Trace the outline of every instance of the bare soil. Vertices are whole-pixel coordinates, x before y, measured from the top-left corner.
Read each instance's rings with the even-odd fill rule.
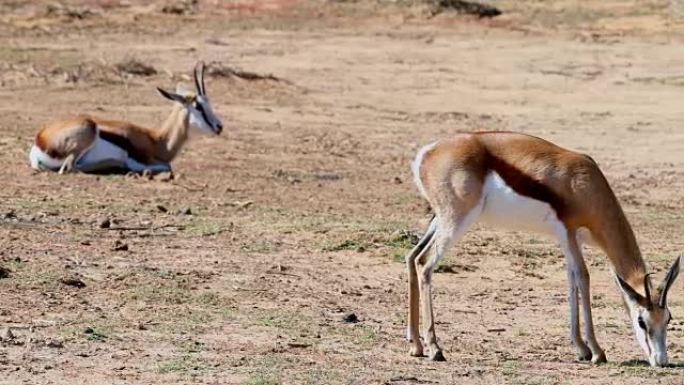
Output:
[[[419,146],[461,130],[514,130],[534,134],[591,155],[600,164],[624,206],[652,270],[659,275],[684,247],[684,87],[684,5],[679,1],[495,1],[503,16],[483,20],[446,12],[435,15],[419,1],[164,1],[89,0],[62,2],[15,0],[0,3],[0,384],[502,384],[684,384],[684,295],[678,282],[670,299],[674,318],[669,335],[672,368],[649,369],[635,341],[605,257],[595,249],[585,252],[592,276],[594,322],[610,363],[598,366],[577,361],[569,339],[564,260],[553,240],[477,227],[456,246],[436,275],[437,332],[448,361],[437,363],[410,357],[405,339],[406,288],[403,258],[430,215],[414,188],[408,166]],[[226,127],[221,137],[195,136],[174,163],[175,178],[36,173],[28,167],[27,153],[36,131],[49,120],[81,112],[157,126],[171,106],[153,88],[191,82],[191,69],[198,58],[215,64],[207,82],[208,92]],[[264,76],[238,78],[240,71]]]

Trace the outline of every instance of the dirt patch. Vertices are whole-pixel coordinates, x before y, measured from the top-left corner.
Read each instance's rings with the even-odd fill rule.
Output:
[[[50,15],[46,10],[53,1],[13,1],[0,3],[0,129],[0,181],[0,384],[205,383],[242,384],[492,384],[497,383],[650,384],[679,382],[684,356],[679,285],[670,297],[674,319],[668,335],[672,367],[655,370],[643,365],[605,256],[590,248],[584,251],[591,274],[596,332],[610,363],[596,367],[576,360],[569,338],[565,260],[554,241],[523,233],[508,233],[477,226],[441,261],[434,288],[437,331],[448,365],[409,357],[405,336],[406,290],[405,257],[425,229],[431,217],[413,185],[409,165],[419,147],[455,132],[480,129],[524,131],[589,154],[600,164],[634,226],[650,270],[660,275],[684,247],[680,234],[684,229],[684,133],[681,129],[681,21],[664,2],[496,1],[503,15],[487,20],[445,12],[431,17],[424,2],[348,1],[59,1]],[[208,62],[207,91],[226,128],[220,137],[194,135],[174,164],[174,174],[145,177],[40,174],[28,168],[27,153],[38,127],[58,117],[82,112],[158,127],[171,106],[154,89],[192,83],[191,70],[198,59]]]

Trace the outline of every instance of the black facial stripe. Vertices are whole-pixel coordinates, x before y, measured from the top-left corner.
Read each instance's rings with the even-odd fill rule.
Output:
[[[208,118],[204,109],[200,103],[198,103],[196,104],[196,108],[201,114],[203,119],[207,124],[209,126],[213,128],[212,124],[211,123]]]
[[[639,327],[646,331],[647,329],[647,327],[642,317],[640,315],[638,318],[638,323]]]

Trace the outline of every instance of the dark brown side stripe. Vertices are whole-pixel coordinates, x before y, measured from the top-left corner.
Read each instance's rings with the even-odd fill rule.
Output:
[[[99,134],[100,138],[111,143],[127,152],[128,156],[141,163],[147,164],[146,156],[140,151],[136,148],[133,145],[128,139],[122,136],[101,130],[100,129]]]
[[[488,168],[496,172],[505,182],[509,186],[520,195],[540,201],[548,203],[553,209],[560,220],[564,219],[567,212],[567,203],[550,188],[539,181],[534,179],[517,168],[492,154],[488,154],[487,164]]]

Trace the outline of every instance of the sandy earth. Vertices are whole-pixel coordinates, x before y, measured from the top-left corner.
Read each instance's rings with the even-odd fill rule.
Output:
[[[668,334],[673,368],[651,369],[644,365],[604,255],[588,249],[597,335],[610,363],[598,366],[576,361],[569,338],[564,259],[553,241],[526,234],[475,228],[450,254],[435,277],[437,332],[448,361],[441,364],[409,357],[404,335],[406,290],[403,257],[430,216],[412,184],[408,165],[419,146],[461,129],[520,130],[593,155],[606,173],[633,224],[650,267],[659,275],[684,247],[684,113],[681,107],[684,82],[683,8],[679,2],[498,1],[505,15],[490,22],[445,13],[432,17],[424,6],[399,2],[250,1],[146,2],[108,0],[61,3],[12,1],[0,4],[0,246],[0,266],[7,272],[0,282],[0,384],[502,384],[684,384],[684,294],[678,282],[669,301],[675,318]],[[188,81],[196,59],[281,78],[249,81],[219,74],[206,79],[209,94],[226,127],[222,137],[194,137],[174,164],[176,179],[36,173],[27,166],[27,152],[36,130],[50,119],[83,112],[156,126],[171,107],[153,88]],[[153,66],[158,72],[148,77],[124,73],[115,66],[132,58]],[[343,321],[352,312],[359,322]]]

